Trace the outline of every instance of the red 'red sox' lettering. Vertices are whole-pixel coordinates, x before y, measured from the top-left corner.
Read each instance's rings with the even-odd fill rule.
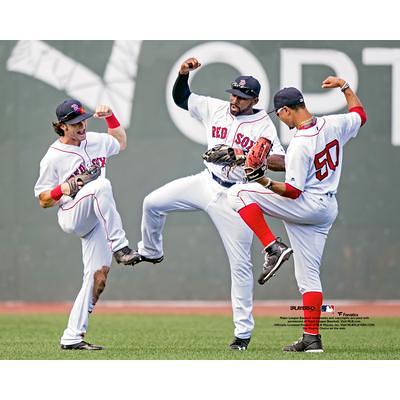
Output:
[[[95,164],[101,167],[102,168],[104,168],[106,164],[106,157],[100,157],[92,159],[92,164]]]
[[[235,144],[241,145],[243,149],[250,150],[251,148],[255,143],[255,142],[248,137],[243,135],[242,133],[238,133],[235,140]]]
[[[223,127],[220,127],[212,126],[212,137],[214,138],[218,138],[225,139],[227,135],[227,128]]]
[[[102,168],[104,168],[106,165],[106,157],[100,157],[92,159],[92,163],[93,165],[97,165]],[[87,168],[82,162],[79,166],[73,173],[69,178],[76,175],[83,173],[87,170]]]

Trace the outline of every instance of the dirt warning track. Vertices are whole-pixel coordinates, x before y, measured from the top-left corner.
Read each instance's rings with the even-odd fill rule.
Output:
[[[99,302],[94,311],[97,314],[180,314],[211,315],[231,315],[232,312],[230,302],[185,301],[137,301],[133,302],[117,301],[106,301]],[[396,300],[389,300],[372,302],[366,301],[327,300],[323,303],[329,305],[334,305],[334,313],[342,312],[347,313],[356,313],[360,315],[373,317],[377,316],[400,317],[400,301]],[[3,302],[0,305],[0,314],[43,314],[47,313],[68,314],[73,304],[67,302],[45,303]],[[301,315],[303,311],[297,307],[301,306],[296,300],[290,301],[265,301],[255,302],[254,307],[254,316],[280,316]]]

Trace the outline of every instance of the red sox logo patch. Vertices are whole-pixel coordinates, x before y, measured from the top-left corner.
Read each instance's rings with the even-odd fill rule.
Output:
[[[241,86],[245,86],[246,84],[246,80],[240,80],[239,85]]]

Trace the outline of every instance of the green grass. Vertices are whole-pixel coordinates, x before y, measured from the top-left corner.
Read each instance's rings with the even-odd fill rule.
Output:
[[[375,327],[349,327],[341,331],[323,330],[322,334],[325,352],[320,354],[282,353],[281,348],[297,339],[301,333],[300,328],[274,327],[274,323],[279,322],[277,317],[256,317],[256,326],[251,343],[247,352],[234,352],[228,349],[228,345],[233,336],[233,325],[230,317],[220,316],[154,315],[99,315],[91,316],[90,326],[86,340],[107,347],[104,351],[95,352],[75,351],[61,351],[58,342],[67,321],[67,315],[0,315],[0,359],[71,360],[81,359],[90,360],[131,359],[182,360],[186,359],[195,360],[270,360],[274,359],[289,360],[314,359],[318,360],[379,359],[400,359],[400,348],[398,338],[400,330],[400,318],[373,318],[369,321],[375,323]]]

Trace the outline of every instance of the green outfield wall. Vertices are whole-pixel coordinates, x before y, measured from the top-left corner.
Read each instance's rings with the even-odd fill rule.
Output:
[[[204,66],[193,76],[191,86],[194,92],[224,99],[228,96],[224,91],[239,73],[256,76],[262,83],[260,105],[271,108],[273,93],[282,86],[293,85],[303,90],[309,109],[318,115],[346,111],[341,91],[323,91],[319,85],[326,75],[337,74],[349,80],[366,107],[369,119],[357,138],[347,145],[338,199],[340,212],[328,238],[321,273],[325,296],[332,299],[399,299],[400,218],[399,214],[400,118],[400,42],[392,41],[212,41],[0,41],[0,169],[1,204],[0,219],[0,301],[53,301],[72,300],[80,287],[82,268],[80,240],[61,231],[56,221],[56,209],[41,209],[33,194],[33,187],[38,176],[40,160],[56,136],[51,127],[57,104],[67,97],[77,97],[89,110],[99,103],[110,104],[128,132],[128,150],[110,160],[107,171],[130,243],[134,248],[139,239],[142,201],[146,194],[173,179],[202,171],[201,154],[205,148],[201,129],[171,102],[170,89],[180,63],[187,55],[198,57]],[[104,299],[111,300],[230,300],[230,276],[228,262],[220,239],[208,216],[201,212],[170,214],[164,227],[165,262],[157,265],[141,264],[134,270],[114,264]],[[255,296],[257,300],[293,299],[298,297],[292,259],[271,282],[263,287],[256,285]],[[260,244],[255,240],[253,246],[254,269],[257,277],[263,260]],[[283,143],[287,144],[291,135],[274,119]],[[271,224],[276,233],[287,239],[282,223],[274,219]],[[106,131],[104,121],[90,121],[90,130]],[[283,174],[275,173],[274,178],[283,178]]]

